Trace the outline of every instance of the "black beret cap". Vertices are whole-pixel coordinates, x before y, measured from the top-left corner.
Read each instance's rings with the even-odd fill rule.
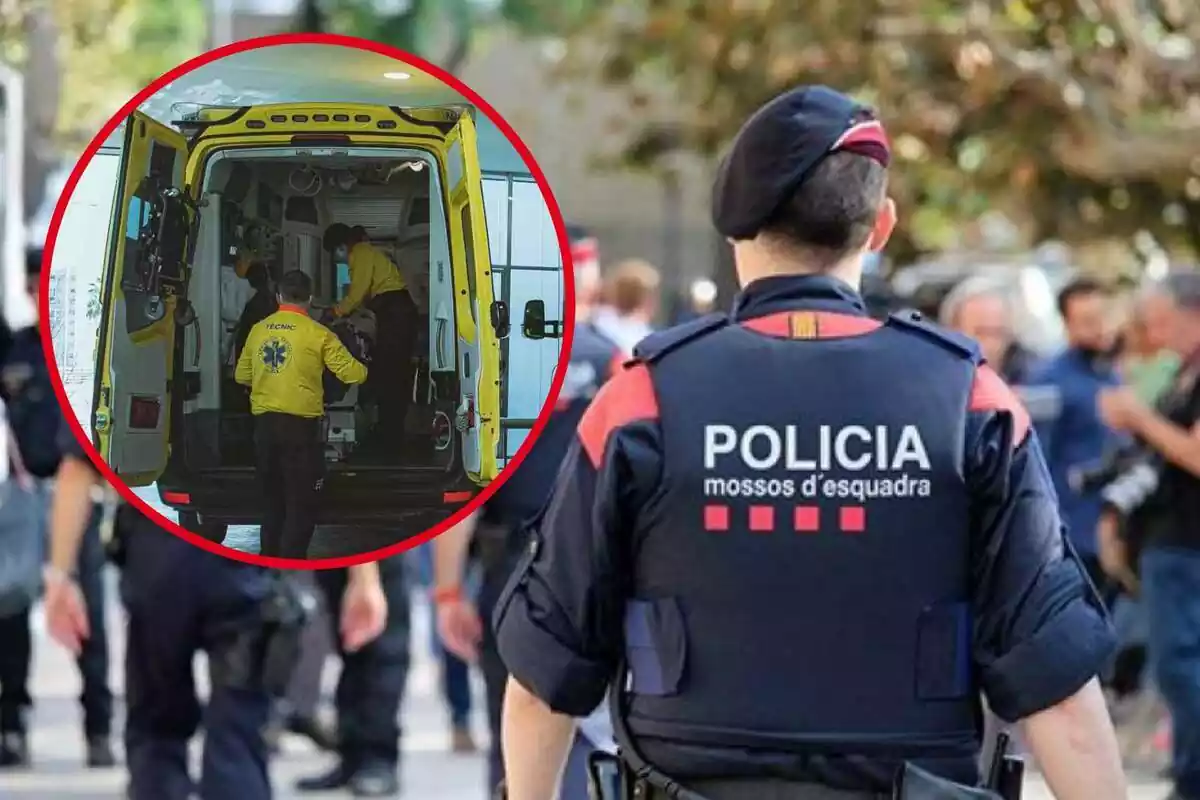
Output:
[[[851,151],[873,158],[886,167],[891,159],[886,134],[869,109],[843,94],[824,86],[802,86],[786,92],[760,108],[742,127],[720,165],[713,189],[713,221],[721,235],[734,239],[753,239],[785,201],[790,198],[820,161],[835,151]]]

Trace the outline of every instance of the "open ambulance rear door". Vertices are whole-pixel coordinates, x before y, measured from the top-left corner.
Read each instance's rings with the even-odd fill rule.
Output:
[[[446,136],[446,190],[449,201],[448,218],[455,293],[455,310],[458,344],[460,396],[456,424],[462,439],[464,465],[469,477],[478,485],[485,485],[498,475],[497,454],[500,437],[500,340],[508,331],[496,329],[490,253],[485,215],[482,177],[475,125],[468,111],[463,109],[454,127]]]
[[[183,135],[137,111],[125,122],[125,134],[101,290],[102,313],[98,344],[92,424],[94,440],[103,458],[130,486],[153,484],[165,469],[170,453],[171,407],[175,338],[180,324],[189,322],[186,292],[194,210],[183,184],[188,149]]]

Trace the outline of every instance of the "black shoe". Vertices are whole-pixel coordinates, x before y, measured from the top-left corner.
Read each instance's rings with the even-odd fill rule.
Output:
[[[9,768],[26,767],[30,765],[30,754],[26,734],[18,732],[5,732],[0,734],[0,768]]]
[[[344,766],[340,764],[325,774],[299,780],[295,785],[298,792],[316,792],[329,791],[344,788],[350,785],[352,775]]]
[[[335,751],[337,747],[337,733],[333,726],[329,725],[315,717],[293,716],[286,722],[286,731],[306,737],[321,750],[329,752]]]
[[[352,794],[357,797],[365,797],[378,798],[398,796],[400,788],[395,766],[376,763],[366,765],[358,770],[352,775],[349,783]]]
[[[98,769],[115,767],[117,763],[109,736],[93,736],[88,738],[86,748],[86,762],[88,767]]]

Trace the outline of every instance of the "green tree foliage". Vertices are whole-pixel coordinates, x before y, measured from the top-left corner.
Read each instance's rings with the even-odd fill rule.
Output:
[[[623,118],[624,163],[646,168],[675,148],[714,158],[754,109],[783,90],[802,83],[824,83],[849,92],[878,107],[898,155],[893,190],[907,214],[898,242],[902,255],[953,246],[985,209],[1004,211],[1032,241],[1055,237],[1071,242],[1150,231],[1161,241],[1200,250],[1200,4],[1190,0],[659,0],[618,0],[580,26],[572,41],[570,67],[598,72],[609,83],[627,89],[638,112]]]
[[[492,23],[503,21],[530,35],[558,35],[572,28],[601,4],[595,0],[428,0],[407,0],[399,12],[388,14],[379,14],[377,0],[302,0],[295,29],[307,32],[334,32],[360,36],[389,44],[427,59],[453,73],[463,63],[478,40],[482,30]]]
[[[48,4],[42,0],[0,0],[0,54],[11,62],[21,64],[27,60],[27,27],[33,14],[46,9],[57,34],[57,78],[61,88],[56,125],[60,146],[74,149],[87,140],[121,104],[162,73],[202,51],[206,28],[204,0],[54,0]]]

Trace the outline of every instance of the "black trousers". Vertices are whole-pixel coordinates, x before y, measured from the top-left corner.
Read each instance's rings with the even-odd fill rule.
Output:
[[[403,447],[405,422],[412,395],[414,377],[412,359],[418,331],[419,319],[417,306],[408,291],[395,291],[376,296],[367,304],[376,317],[376,339],[368,381],[378,403],[380,446],[393,453]]]
[[[80,699],[83,711],[84,733],[87,737],[106,736],[110,735],[113,710],[113,698],[109,683],[109,661],[107,631],[104,614],[105,600],[104,572],[105,558],[99,535],[98,516],[94,516],[83,538],[78,561],[79,581],[88,614],[91,636],[84,641],[77,663],[81,678],[82,692]],[[0,619],[0,732],[24,732],[24,713],[32,704],[29,682],[32,660],[32,640],[30,626],[30,609]]]
[[[128,614],[126,653],[126,721],[124,738],[134,800],[189,800],[197,795],[203,800],[268,800],[272,797],[263,729],[267,725],[270,699],[264,690],[226,680],[219,665],[236,660],[238,634],[261,627],[261,605],[270,588],[265,571],[201,550],[139,518],[126,533],[126,559],[122,574],[122,594]],[[193,661],[197,651],[207,652],[212,681],[207,702],[201,707],[194,680]],[[202,725],[204,732],[202,771],[198,785],[189,775],[188,743]]]
[[[321,420],[267,412],[255,418],[255,445],[258,476],[266,504],[260,530],[260,554],[265,556],[302,559],[306,557],[315,529],[318,497],[325,473],[324,448],[321,438]]]
[[[343,569],[323,570],[315,574],[324,595],[342,664],[335,697],[339,736],[339,754],[343,769],[350,773],[368,764],[398,765],[401,733],[398,718],[408,674],[410,659],[409,641],[410,611],[403,553],[379,561],[381,577],[388,604],[388,619],[385,629],[379,637],[356,652],[346,653],[337,634],[348,573]]]

